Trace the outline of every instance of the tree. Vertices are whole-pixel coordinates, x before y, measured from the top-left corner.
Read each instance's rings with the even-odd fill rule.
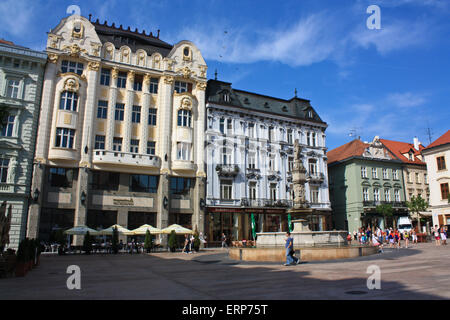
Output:
[[[117,254],[118,252],[118,246],[119,242],[118,237],[118,231],[117,227],[115,227],[113,228],[112,239],[112,250],[114,254]]]
[[[150,252],[153,247],[153,240],[151,234],[149,230],[147,230],[146,233],[144,244],[144,248],[146,249],[147,253],[151,253]]]
[[[419,194],[417,197],[413,196],[411,197],[410,201],[407,201],[406,204],[408,208],[411,213],[415,213],[418,221],[418,232],[421,232],[421,223],[420,218],[421,220],[421,214],[420,212],[424,211],[428,208],[428,204]]]
[[[92,250],[92,240],[89,231],[85,233],[83,244],[83,250],[84,250],[86,254],[90,254]]]
[[[393,209],[392,205],[388,204],[380,204],[382,205],[377,205],[375,211],[382,216],[385,222],[385,228],[386,226],[386,218],[388,217],[392,217],[393,215]],[[395,225],[395,220],[394,223]]]
[[[173,229],[170,235],[169,234],[168,245],[169,247],[171,252],[175,252],[176,250],[177,245],[176,234],[174,230]]]

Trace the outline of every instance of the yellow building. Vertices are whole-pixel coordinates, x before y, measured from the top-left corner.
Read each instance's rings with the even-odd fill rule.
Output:
[[[55,230],[86,224],[93,229],[104,228],[116,223],[131,229],[146,223],[162,228],[174,223],[202,231],[203,224],[204,181],[205,177],[203,152],[205,113],[206,63],[197,47],[189,41],[181,41],[173,46],[159,39],[159,29],[157,35],[122,28],[74,15],[64,19],[48,33],[47,52],[49,58],[45,73],[40,119],[35,157],[35,165],[32,190],[39,190],[39,197],[30,207],[27,236],[50,240]]]

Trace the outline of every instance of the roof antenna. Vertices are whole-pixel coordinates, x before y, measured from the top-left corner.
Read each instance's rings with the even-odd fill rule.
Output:
[[[160,33],[160,29],[158,29],[157,32],[157,37],[159,40]]]
[[[89,20],[91,23],[91,20],[92,14],[89,14]]]
[[[217,69],[215,69],[215,80],[217,80],[217,76],[218,74]]]
[[[297,98],[297,88],[295,88],[295,98]]]

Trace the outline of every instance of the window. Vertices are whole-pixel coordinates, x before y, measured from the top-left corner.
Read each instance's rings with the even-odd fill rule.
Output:
[[[123,139],[121,138],[113,138],[113,151],[120,151],[118,152],[122,151],[122,143]]]
[[[222,162],[222,164],[226,165],[230,165],[232,161],[231,150],[228,149],[224,147],[225,148],[221,148]]]
[[[96,171],[92,171],[92,181],[91,186],[93,190],[116,191],[117,191],[119,187],[120,177],[120,173],[114,172]]]
[[[63,60],[61,65],[61,69],[62,73],[70,72],[75,73],[79,75],[82,75],[84,67],[83,63],[76,62],[72,61]]]
[[[102,85],[109,86],[110,84],[110,77],[111,71],[110,69],[106,69],[102,68],[101,71],[100,80],[100,84]]]
[[[12,115],[5,117],[4,125],[1,131],[1,135],[4,136],[11,137],[13,133],[14,124],[15,120],[15,116],[10,116]]]
[[[310,146],[311,144],[311,139],[310,134],[311,133],[307,132],[307,145]]]
[[[412,183],[412,175],[413,173],[412,172],[408,172],[407,175],[407,181],[408,183]]]
[[[141,75],[135,75],[133,85],[133,89],[136,91],[142,91],[142,86],[143,76]]]
[[[255,134],[254,132],[255,128],[255,124],[254,123],[250,123],[249,126],[249,138],[254,138]]]
[[[319,203],[319,188],[316,186],[312,186],[310,187],[311,203]]]
[[[269,133],[268,131],[269,136],[268,137],[269,141],[272,141],[274,138],[273,133],[274,129],[273,127],[269,127]]]
[[[5,183],[7,182],[8,172],[9,163],[9,159],[1,158],[0,159],[0,181],[1,183]]]
[[[106,119],[107,117],[107,115],[108,101],[99,100],[98,102],[97,117],[97,118],[102,119]]]
[[[388,174],[388,170],[385,168],[383,168],[382,171],[383,175],[383,179],[389,179]]]
[[[220,126],[219,130],[220,128],[220,133],[224,134],[225,132],[224,126],[225,120],[226,119],[222,118],[220,120]]]
[[[248,168],[251,169],[255,169],[256,167],[256,157],[255,153],[249,153],[248,164]]]
[[[174,89],[177,93],[181,93],[189,91],[188,90],[188,83],[179,81],[175,81],[175,85]]]
[[[100,135],[96,135],[95,138],[95,150],[104,150],[105,148],[105,136]]]
[[[394,189],[394,200],[395,202],[399,202],[401,201],[400,198],[400,190],[398,189]]]
[[[57,128],[56,131],[56,136],[55,147],[67,148],[72,149],[74,140],[75,130],[71,129],[63,128]]]
[[[384,194],[385,200],[386,202],[390,202],[391,201],[390,194],[390,190],[388,189],[384,189]]]
[[[424,180],[425,184],[428,184],[428,177],[426,173],[424,173]]]
[[[372,168],[372,178],[377,179],[378,177],[377,171],[378,173],[377,168]]]
[[[421,183],[420,178],[420,177],[419,173],[415,173],[416,179],[416,183]]]
[[[18,97],[20,82],[18,79],[9,79],[7,82],[7,94],[6,92],[7,97],[12,98],[18,98]]]
[[[178,142],[177,145],[177,160],[183,160],[187,161],[190,160],[191,143]]]
[[[157,193],[158,183],[158,176],[144,175],[131,175],[131,177],[130,188],[132,192],[138,192]]]
[[[410,161],[414,161],[413,156],[413,154],[411,153],[409,153],[409,159]]]
[[[67,91],[65,91],[61,93],[60,106],[59,108],[60,110],[77,111],[77,107],[78,97],[76,93]]]
[[[398,180],[398,169],[392,169],[392,173],[393,177],[394,180]]]
[[[116,103],[115,114],[115,120],[118,121],[123,121],[124,119],[124,113],[125,105],[121,103]]]
[[[251,200],[255,200],[256,198],[256,182],[249,182],[249,197]]]
[[[120,72],[118,73],[117,84],[117,88],[126,88],[127,74],[126,72]]]
[[[148,141],[147,144],[147,154],[154,155],[155,155],[155,150],[156,152],[155,145],[156,143],[153,141]]]
[[[288,144],[293,144],[293,133],[292,129],[288,129],[287,134],[287,138]]]
[[[133,139],[131,139],[130,144],[130,152],[133,153],[139,153],[139,140]]]
[[[317,145],[316,138],[316,134],[314,131],[312,134],[312,146],[316,147],[315,146]]]
[[[156,126],[157,120],[157,109],[153,108],[149,108],[148,123],[148,125]]]
[[[271,183],[269,188],[270,190],[270,200],[275,201],[276,201],[277,197],[277,184],[273,183]]]
[[[446,168],[445,157],[443,156],[441,156],[436,158],[437,160],[437,169],[440,170],[445,170]]]
[[[141,113],[141,107],[139,106],[134,105],[132,108],[132,122],[135,123],[140,123]]]
[[[275,155],[273,154],[269,154],[269,170],[274,171],[275,171]]]
[[[49,180],[50,186],[54,187],[67,188],[71,188],[74,177],[75,176],[77,176],[77,169],[61,168],[51,167],[49,170]]]
[[[174,177],[170,177],[170,194],[183,195],[189,195],[190,191],[190,189],[194,187],[194,181],[192,178]]]
[[[380,201],[380,197],[379,190],[378,188],[374,188],[374,201]]]
[[[363,200],[365,201],[369,201],[369,189],[367,188],[363,188]]]
[[[309,159],[308,161],[309,165],[309,174],[312,175],[316,175],[317,173],[317,160],[313,159]]]
[[[292,172],[293,169],[294,159],[293,157],[288,157],[288,171],[291,172]]]
[[[221,180],[220,183],[221,195],[221,199],[224,200],[231,200],[232,198],[232,181],[230,180]]]
[[[150,93],[157,94],[158,92],[158,87],[159,79],[157,78],[151,78],[150,80],[150,84],[149,91]]]
[[[447,183],[443,183],[440,185],[441,189],[441,194],[442,200],[447,200],[449,195],[449,184]]]
[[[227,119],[227,133],[230,134],[232,133],[233,126],[232,121],[232,119]]]
[[[179,110],[178,113],[178,126],[191,127],[191,121],[192,115],[191,111],[187,110]]]
[[[367,178],[367,168],[365,167],[361,167],[361,177],[363,178]]]

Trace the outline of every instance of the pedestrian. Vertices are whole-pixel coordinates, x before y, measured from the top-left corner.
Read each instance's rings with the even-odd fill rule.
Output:
[[[226,235],[223,233],[222,234],[221,238],[222,244],[222,249],[226,247],[228,248],[227,239]]]
[[[286,234],[286,242],[285,246],[286,250],[286,263],[283,265],[286,266],[293,265],[301,263],[300,262],[300,260],[296,257],[294,256],[294,252],[293,239],[289,231],[287,231]]]
[[[358,235],[356,231],[355,229],[353,233],[354,239],[356,242],[358,239],[358,237],[357,239]]]
[[[382,242],[379,242],[379,237],[378,239],[374,233],[372,236],[372,242],[373,246],[379,247],[378,248],[379,252],[382,253],[383,253],[383,251],[382,246],[383,248]]]
[[[194,241],[195,239],[193,233],[190,238],[190,253],[194,253]]]
[[[394,245],[395,239],[394,234],[392,230],[390,230],[388,237],[389,241],[389,245],[391,249]]]
[[[351,233],[348,233],[347,238],[348,244],[351,244],[352,238],[352,237]]]
[[[412,229],[411,234],[412,238],[412,242],[413,244],[417,244],[417,234],[415,229],[416,228]]]
[[[185,238],[184,245],[182,252],[183,253],[187,253],[185,254],[189,253],[189,239],[187,234],[185,234]]]
[[[438,225],[434,225],[436,226],[433,228],[435,240],[435,242],[437,246],[440,245],[440,231],[438,227]]]
[[[408,248],[409,239],[409,235],[410,236],[408,231],[406,229],[403,234],[405,242],[405,248]]]
[[[446,233],[446,228],[445,226],[441,226],[440,229],[440,236],[442,243],[442,245],[446,245],[447,236]]]
[[[395,242],[398,250],[401,246],[401,237],[399,232],[398,229],[395,229],[394,235],[395,239]]]

